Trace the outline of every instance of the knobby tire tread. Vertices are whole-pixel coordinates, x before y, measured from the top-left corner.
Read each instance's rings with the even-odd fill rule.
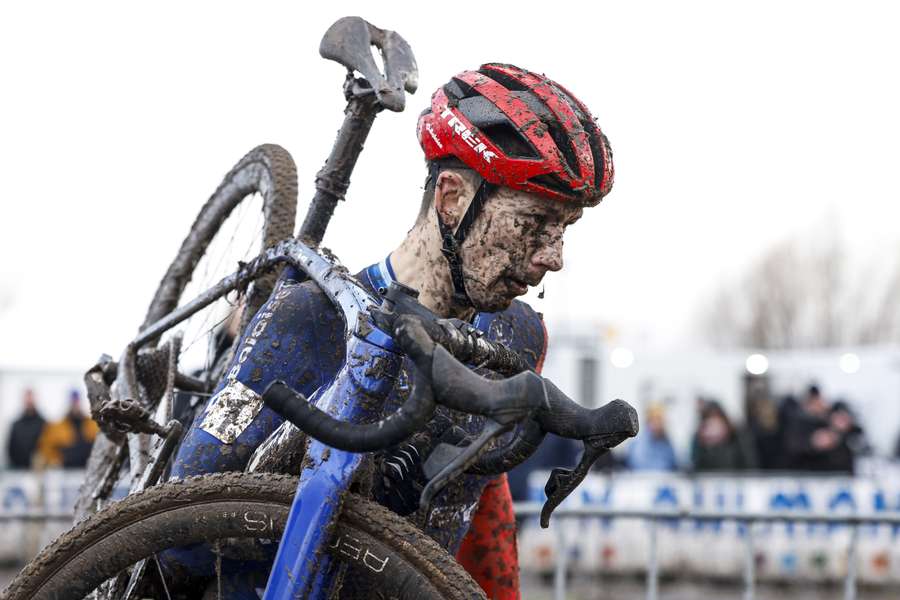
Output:
[[[211,512],[212,507],[267,507],[287,514],[296,488],[296,477],[270,473],[251,473],[229,472],[195,477],[165,483],[131,495],[90,516],[63,534],[39,553],[0,595],[0,600],[74,600],[80,596],[54,594],[45,588],[56,583],[70,593],[74,584],[72,570],[82,575],[84,585],[95,586],[149,553],[161,550],[158,546],[183,529],[189,523],[191,538],[204,540],[236,534],[232,529],[224,529],[213,519],[195,518],[205,514],[221,514],[223,509]],[[342,534],[369,539],[388,548],[396,557],[392,569],[399,569],[402,576],[384,580],[425,581],[438,592],[438,598],[453,600],[484,598],[483,592],[463,568],[439,545],[407,521],[383,507],[355,495],[348,495],[341,512],[333,539],[338,540]],[[142,528],[161,539],[157,542],[145,539],[144,548],[134,545],[134,532]],[[405,598],[421,598],[422,588],[407,588]],[[410,566],[420,577],[411,577],[403,572],[403,563]],[[280,538],[278,527],[274,526],[266,534]],[[169,526],[160,526],[159,520],[169,516]],[[248,537],[261,537],[261,533],[242,533]],[[367,572],[362,568],[354,570],[355,576]]]
[[[201,209],[179,250],[160,282],[148,309],[142,329],[175,309],[181,294],[206,248],[230,213],[245,196],[255,191],[254,187],[240,180],[242,174],[250,168],[258,167],[265,170],[271,190],[265,206],[266,218],[263,243],[264,248],[273,245],[279,241],[293,237],[296,216],[297,194],[297,173],[293,159],[285,149],[275,144],[264,144],[250,151],[231,169],[217,189]]]

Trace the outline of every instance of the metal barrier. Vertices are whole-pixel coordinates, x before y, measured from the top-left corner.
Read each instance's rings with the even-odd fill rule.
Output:
[[[74,518],[74,513],[57,513],[35,512],[25,512],[21,513],[12,513],[0,514],[0,523],[5,522],[37,522],[41,523],[46,522],[67,522],[72,523]]]
[[[657,600],[659,587],[659,569],[657,553],[657,536],[658,522],[666,520],[733,521],[746,526],[745,557],[743,568],[743,600],[753,600],[755,596],[756,567],[753,534],[753,526],[758,523],[775,522],[832,524],[852,526],[848,550],[847,572],[844,578],[844,600],[855,600],[857,596],[856,565],[859,525],[900,525],[900,513],[882,513],[870,516],[822,514],[726,512],[710,511],[671,511],[617,510],[598,507],[580,507],[568,508],[560,507],[554,511],[552,519],[558,522],[563,519],[579,517],[591,517],[611,519],[637,519],[649,522],[649,553],[646,578],[646,600]],[[555,527],[557,545],[562,551],[557,553],[554,576],[554,600],[564,600],[566,596],[567,554],[565,528]],[[538,516],[543,504],[535,502],[515,503],[514,509],[517,516]]]

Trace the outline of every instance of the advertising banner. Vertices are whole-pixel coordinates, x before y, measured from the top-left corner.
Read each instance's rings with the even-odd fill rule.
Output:
[[[789,475],[779,476],[689,476],[671,473],[590,475],[562,507],[596,507],[609,510],[781,513],[804,515],[874,515],[900,511],[900,479],[897,468],[884,470],[879,478]],[[525,520],[520,531],[520,552],[523,570],[552,571],[556,558],[557,527],[562,527],[571,569],[588,573],[609,572],[624,573],[645,571],[649,559],[650,525],[646,520],[595,517],[553,518],[549,531],[540,529],[534,517]],[[761,522],[753,525],[752,536],[757,577],[765,579],[837,580],[847,573],[847,551],[853,528],[846,524],[781,522]],[[686,573],[715,578],[740,578],[747,555],[747,525],[727,520],[666,519],[657,522],[657,556],[662,574]],[[871,583],[900,581],[900,526],[866,525],[858,527],[857,566],[860,580]],[[542,501],[547,473],[535,472],[528,481],[533,501]]]

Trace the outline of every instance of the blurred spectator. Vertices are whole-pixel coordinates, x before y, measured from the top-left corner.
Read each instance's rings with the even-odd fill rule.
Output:
[[[718,402],[707,400],[700,404],[700,422],[692,443],[691,455],[694,471],[734,471],[757,468],[757,463],[752,441],[745,433],[736,429]]]
[[[8,443],[8,454],[10,469],[29,469],[32,464],[32,458],[46,421],[39,413],[36,406],[34,393],[33,389],[28,388],[24,390],[23,401],[23,411],[21,416],[13,422],[10,431]]]
[[[788,447],[787,440],[789,433],[789,428],[798,416],[802,415],[802,410],[801,405],[796,396],[792,394],[788,394],[782,398],[777,410],[777,445],[779,452],[776,460],[771,468],[778,469],[787,469],[791,468],[791,458]]]
[[[830,428],[838,433],[841,437],[841,441],[835,449],[836,463],[840,466],[839,470],[853,472],[854,458],[872,453],[871,447],[862,428],[859,424],[855,415],[845,401],[839,400],[833,404],[829,417]]]
[[[753,451],[756,457],[757,468],[764,470],[781,468],[783,464],[782,431],[780,426],[779,409],[772,397],[767,395],[754,398],[749,408],[747,418],[747,431],[752,438],[753,446]]]
[[[827,402],[817,386],[811,385],[808,389],[806,397],[799,409],[786,414],[786,422],[784,426],[784,444],[788,468],[797,470],[843,472],[852,473],[853,469],[852,452],[847,445],[849,433],[853,423],[852,418],[848,421],[847,417],[849,413],[840,410],[832,421],[833,409]]]
[[[42,466],[73,468],[81,468],[85,466],[98,430],[97,424],[83,413],[80,404],[80,396],[78,390],[73,390],[70,395],[70,407],[68,412],[62,420],[46,426],[38,442],[38,463]]]
[[[648,408],[645,420],[637,437],[629,443],[626,464],[629,469],[636,470],[670,471],[677,469],[677,464],[674,451],[666,431],[665,420],[665,412],[663,406],[659,404],[653,404]]]

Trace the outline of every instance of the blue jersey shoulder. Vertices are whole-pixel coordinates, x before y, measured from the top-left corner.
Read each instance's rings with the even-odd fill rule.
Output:
[[[484,332],[489,339],[503,343],[520,354],[526,361],[532,369],[539,371],[542,366],[547,346],[547,334],[542,315],[525,302],[514,300],[508,308],[496,313],[479,313],[472,323]]]
[[[329,382],[344,361],[344,324],[341,316],[324,293],[311,281],[300,282],[290,270],[282,276],[269,299],[256,314],[240,342],[226,379],[219,386],[236,379],[260,394],[270,382],[281,379],[301,393],[309,395],[319,387]]]
[[[281,423],[281,418],[262,404],[261,394],[272,381],[281,380],[308,397],[321,387],[330,383],[345,360],[345,324],[341,315],[328,298],[312,281],[301,281],[293,269],[286,269],[271,296],[254,317],[241,339],[227,374],[219,384],[202,412],[195,420],[180,450],[173,475],[182,476],[214,471],[242,469],[254,448]],[[524,302],[515,301],[505,311],[478,314],[474,323],[491,339],[503,342],[523,357],[532,368],[539,371],[546,346],[546,335],[540,315]],[[371,287],[371,280],[362,273],[358,278],[364,286]]]

